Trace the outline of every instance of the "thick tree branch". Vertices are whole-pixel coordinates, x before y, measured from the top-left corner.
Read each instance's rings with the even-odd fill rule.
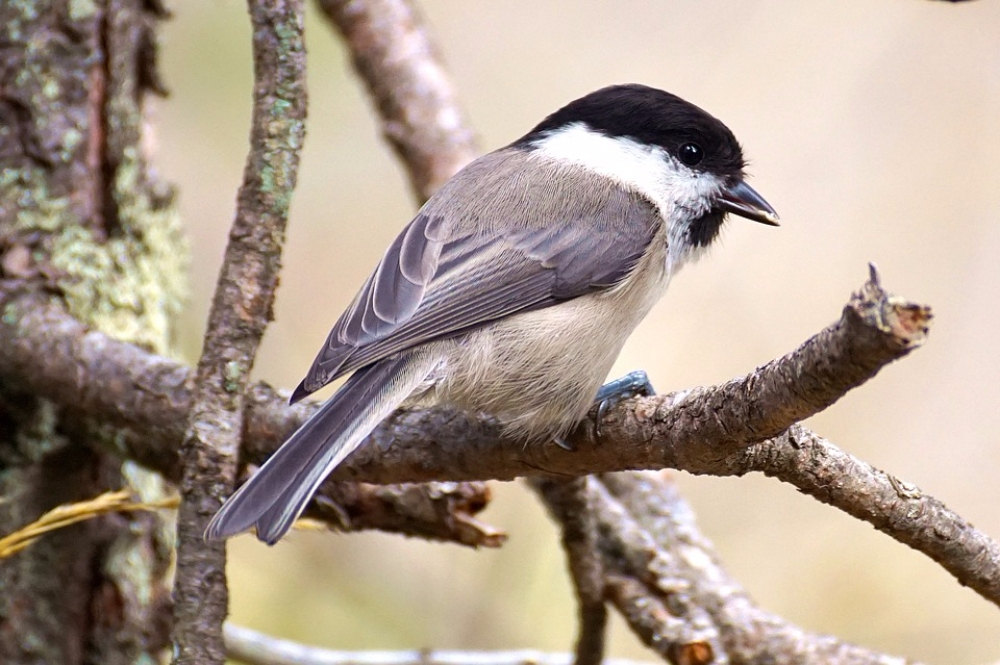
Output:
[[[924,341],[927,308],[890,296],[870,281],[845,309],[841,319],[787,355],[729,383],[678,393],[623,401],[605,415],[598,438],[586,422],[571,437],[571,452],[555,445],[523,446],[522,442],[502,439],[499,426],[488,418],[444,408],[403,411],[386,420],[335,473],[333,477],[374,483],[417,482],[436,479],[512,479],[522,476],[578,476],[590,473],[636,469],[677,468],[694,472],[719,473],[719,461],[779,433],[830,404],[862,381],[859,366],[870,376]],[[142,441],[129,441],[131,456],[162,469],[171,467],[165,456],[179,438],[175,420],[189,405],[185,368],[88,331],[67,316],[27,296],[0,295],[0,300],[9,314],[0,321],[0,342],[11,344],[14,352],[0,356],[0,374],[50,398],[114,422],[146,429],[147,423],[159,426]],[[245,462],[260,463],[317,406],[308,404],[288,408],[272,389],[259,384],[249,392],[244,436]],[[817,390],[798,391],[796,384],[815,386],[824,382]]]
[[[728,394],[741,405],[747,398],[733,387],[770,385],[754,379],[754,375],[719,386],[679,394],[625,401],[605,415],[601,442],[595,442],[585,425],[572,441],[578,450],[569,453],[554,445],[525,448],[520,442],[501,439],[498,426],[487,419],[441,408],[397,414],[375,431],[368,445],[350,458],[342,475],[370,482],[417,481],[432,478],[512,478],[518,475],[574,475],[627,468],[676,468],[713,475],[739,475],[756,470],[766,472],[869,522],[941,563],[961,582],[1000,606],[996,580],[1000,570],[1000,546],[927,495],[899,497],[906,485],[877,472],[855,475],[866,468],[825,442],[817,449],[808,430],[798,427],[769,441],[749,448],[738,442],[759,435],[752,414],[745,429],[737,421],[724,432],[730,443],[720,447],[711,439],[690,441],[680,430],[693,414],[713,413],[706,405],[720,402],[712,394]],[[40,298],[0,290],[0,349],[0,378],[83,413],[135,429],[141,436],[117,436],[120,452],[177,478],[176,446],[182,435],[177,426],[190,406],[190,369],[92,331]],[[788,363],[801,369],[795,381],[812,382],[810,366],[828,370],[832,360],[824,357],[815,339],[828,339],[841,356],[852,357],[852,348],[881,349],[872,355],[886,362],[905,353],[923,339],[923,309],[867,287],[846,309],[841,321],[803,345],[812,361],[800,363],[797,351],[757,372]],[[248,392],[243,460],[259,464],[315,406],[288,407],[272,389],[259,383]],[[861,486],[842,482],[845,467]],[[335,482],[326,483],[323,492],[337,492]],[[850,342],[856,336],[868,342]]]
[[[374,431],[368,445],[358,450],[334,474],[334,478],[384,482],[410,482],[443,478],[460,479],[507,479],[533,475],[576,476],[609,471],[674,468],[696,472],[715,468],[718,460],[778,434],[797,422],[823,410],[891,362],[902,357],[924,342],[930,318],[929,308],[890,295],[881,288],[874,274],[844,309],[840,320],[806,341],[796,350],[726,384],[661,396],[627,400],[604,416],[598,437],[590,423],[584,422],[569,439],[572,451],[556,445],[522,446],[496,446],[499,428],[487,420],[443,409],[402,412]]]
[[[246,387],[259,343],[271,318],[285,227],[305,132],[306,113],[304,19],[301,0],[249,0],[249,9],[253,30],[254,96],[249,153],[236,211],[212,305],[182,449],[182,501],[178,514],[177,570],[174,587],[174,662],[180,665],[221,665],[226,660],[221,628],[228,611],[228,592],[225,581],[225,543],[205,541],[202,536],[209,520],[234,487],[242,437]]]
[[[178,452],[192,400],[193,371],[184,365],[91,330],[44,297],[15,289],[15,283],[0,284],[0,382],[24,392],[45,395],[63,407],[67,417],[94,418],[108,424],[105,444],[118,454],[156,470],[173,483],[180,483],[181,467]],[[343,530],[376,529],[473,546],[499,547],[505,534],[474,518],[489,502],[490,493],[486,483],[459,482],[376,486],[331,482],[324,485],[305,514]],[[291,430],[304,419],[315,405],[288,407],[286,399],[264,384],[255,384],[247,393],[244,440],[257,442],[243,447],[240,458],[247,464],[261,464]]]
[[[417,199],[422,203],[463,166],[477,156],[474,133],[468,125],[459,106],[449,77],[415,7],[405,0],[318,0],[318,5],[340,32],[350,51],[355,70],[366,86],[382,122],[383,134],[405,167]]]
[[[603,444],[595,444],[584,430],[573,440],[579,450],[569,453],[556,446],[524,448],[519,442],[501,440],[496,424],[469,414],[437,409],[399,414],[377,430],[370,445],[348,460],[349,475],[371,482],[455,477],[510,478],[516,475],[572,475],[587,471],[616,470],[633,463],[636,468],[656,468],[658,463],[676,461],[676,468],[712,475],[740,475],[757,470],[779,478],[828,503],[862,519],[938,561],[961,582],[999,606],[1000,545],[934,499],[850,457],[799,426],[764,443],[732,452],[717,450],[712,440],[687,442],[686,455],[663,454],[658,447],[670,443],[677,404],[688,414],[700,411],[697,395],[751,382],[745,379],[720,386],[676,395],[628,400],[610,411],[602,424]],[[176,446],[181,435],[177,427],[190,403],[188,368],[89,330],[61,311],[30,294],[18,295],[0,290],[0,349],[0,375],[9,382],[80,411],[143,432],[142,436],[116,438],[122,453],[177,478]],[[261,462],[311,410],[311,405],[288,407],[272,389],[259,383],[249,392],[243,458],[252,464]],[[885,322],[911,320],[896,315],[921,311],[888,295],[879,301],[890,307],[860,307],[861,311],[881,312],[874,320],[887,330],[885,347],[901,355],[915,343],[909,327]],[[855,321],[858,307],[848,306],[844,320]],[[322,489],[337,497],[337,483],[328,482]],[[849,328],[843,321],[827,330],[842,333]],[[576,459],[577,454],[592,460],[589,469]],[[435,521],[426,523],[432,532],[439,532]]]
[[[879,472],[855,475],[867,467],[825,443],[817,449],[806,429],[798,428],[752,448],[745,445],[761,434],[761,419],[772,429],[790,425],[769,419],[769,412],[746,406],[748,393],[766,403],[772,381],[755,377],[798,367],[795,382],[814,383],[810,368],[819,367],[831,383],[838,380],[818,340],[827,339],[839,357],[864,358],[873,372],[890,359],[902,356],[922,340],[925,310],[868,286],[846,307],[842,319],[796,351],[741,380],[685,393],[625,401],[609,412],[601,426],[602,438],[596,442],[585,425],[572,440],[577,449],[570,453],[556,446],[525,447],[516,441],[502,440],[497,424],[475,415],[440,409],[399,413],[377,429],[368,445],[349,459],[340,475],[375,483],[433,479],[512,478],[521,475],[579,475],[592,472],[670,467],[714,475],[739,475],[752,471],[766,472],[869,522],[941,563],[960,581],[999,606],[1000,545],[928,496],[899,496],[904,485]],[[182,435],[177,426],[190,404],[190,369],[90,330],[36,296],[2,291],[4,316],[0,320],[0,373],[5,380],[81,412],[141,431],[142,436],[119,436],[115,440],[122,453],[177,479],[176,445]],[[249,463],[260,463],[315,408],[310,405],[288,407],[272,389],[258,383],[248,394],[243,457]],[[721,395],[730,395],[729,411],[744,409],[749,414],[745,427],[730,415],[724,428],[712,423],[729,441],[720,447],[714,439],[692,440],[683,433],[686,421],[707,422]],[[499,537],[472,526],[457,537],[472,544],[495,544]],[[429,532],[455,539],[456,532],[434,520],[421,522]],[[343,491],[330,481],[323,487],[336,504]],[[844,391],[858,379],[852,370],[841,384]],[[474,524],[470,514],[481,501],[470,499],[469,524]],[[808,414],[801,406],[783,413]]]
[[[772,429],[792,425],[771,420],[768,412],[746,407],[746,389],[764,403],[770,397],[760,387],[774,384],[758,376],[788,366],[799,368],[795,381],[812,382],[811,368],[819,367],[832,383],[837,380],[816,339],[826,339],[849,363],[859,346],[884,363],[903,355],[923,338],[913,316],[925,311],[921,308],[869,288],[848,306],[842,319],[795,352],[738,381],[686,393],[625,401],[606,415],[598,442],[585,425],[572,440],[577,449],[570,453],[556,446],[525,447],[516,441],[501,440],[499,428],[490,420],[442,408],[399,413],[375,431],[368,445],[350,458],[339,475],[376,483],[441,479],[495,478],[508,479],[521,475],[579,475],[591,472],[672,467],[699,473],[730,475],[756,470],[746,459],[763,462],[772,458],[755,448],[744,451],[745,445],[761,434],[761,419]],[[46,396],[70,408],[142,432],[142,436],[120,436],[115,441],[124,453],[177,479],[175,448],[181,436],[178,426],[190,404],[190,369],[90,330],[36,296],[1,291],[4,315],[0,321],[0,373],[8,383]],[[931,537],[910,544],[938,560],[950,560],[949,569],[977,592],[998,603],[994,581],[1000,562],[994,541],[965,525],[958,517],[943,511],[919,511],[905,529],[930,535],[938,531],[963,534],[957,541],[937,542]],[[274,391],[259,383],[249,392],[244,437],[244,461],[261,462],[314,407],[310,405],[287,407]],[[706,422],[725,394],[749,414],[745,427],[729,415],[724,433],[729,443],[719,447],[714,439],[692,440],[683,433],[686,421]],[[882,516],[890,504],[869,502],[858,507],[835,503],[853,514],[867,514],[894,531],[900,520]],[[767,445],[796,449],[794,444],[780,438]],[[953,560],[955,543],[964,543],[960,560]],[[853,371],[842,385],[844,391],[857,380]],[[805,480],[780,476],[808,490]],[[808,415],[809,409],[795,408],[790,413]]]

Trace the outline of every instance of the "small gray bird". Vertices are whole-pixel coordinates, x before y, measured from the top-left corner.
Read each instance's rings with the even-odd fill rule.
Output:
[[[744,158],[736,138],[722,122],[690,103],[659,89],[634,84],[606,87],[565,105],[515,143],[473,161],[442,187],[401,232],[331,332],[308,373],[291,397],[292,404],[346,373],[354,374],[217,512],[205,533],[208,538],[225,538],[255,526],[258,538],[272,545],[286,533],[326,476],[387,416],[403,404],[444,403],[495,416],[515,435],[532,444],[562,439],[585,415],[597,396],[608,398],[622,386],[614,383],[597,393],[628,336],[663,294],[672,275],[687,262],[700,256],[718,235],[727,212],[769,225],[778,225],[775,210],[744,181]]]

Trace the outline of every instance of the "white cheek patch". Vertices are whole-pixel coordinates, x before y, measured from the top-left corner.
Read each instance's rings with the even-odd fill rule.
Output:
[[[669,268],[675,270],[691,257],[691,247],[686,238],[688,223],[709,211],[710,203],[724,185],[718,178],[709,174],[695,172],[676,161],[663,148],[646,145],[625,137],[610,137],[590,129],[582,123],[575,123],[550,133],[533,143],[537,155],[575,164],[615,181],[624,188],[639,193],[656,205],[662,217],[667,220],[668,260]]]

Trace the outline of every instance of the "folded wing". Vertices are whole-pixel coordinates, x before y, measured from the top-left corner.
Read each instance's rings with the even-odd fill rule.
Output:
[[[379,265],[333,329],[307,375],[293,395],[293,403],[344,374],[426,342],[448,337],[511,314],[550,306],[558,302],[614,286],[630,272],[656,234],[658,218],[654,206],[636,195],[610,190],[597,205],[592,199],[572,203],[561,219],[538,225],[522,219],[506,226],[504,233],[490,232],[491,224],[475,225],[476,231],[462,232],[462,226],[448,219],[448,211],[422,210],[388,249]],[[525,209],[505,213],[525,217]],[[493,208],[491,214],[505,214]]]

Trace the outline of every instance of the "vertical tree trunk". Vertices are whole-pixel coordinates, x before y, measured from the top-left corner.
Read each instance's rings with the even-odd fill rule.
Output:
[[[186,253],[171,190],[150,173],[144,152],[143,102],[148,93],[160,89],[155,73],[155,26],[164,13],[155,0],[39,0],[0,3],[0,279],[48,293],[92,327],[163,353],[169,351],[170,325],[181,304]],[[54,533],[0,563],[0,663],[150,663],[168,642],[169,591],[165,581],[173,530],[156,515],[136,514],[95,519]],[[159,478],[130,465],[123,465],[114,457],[115,431],[98,423],[69,419],[52,404],[26,396],[16,385],[0,384],[0,535],[12,532],[59,503],[92,497],[106,490],[129,486],[145,498],[155,498],[164,491]]]

